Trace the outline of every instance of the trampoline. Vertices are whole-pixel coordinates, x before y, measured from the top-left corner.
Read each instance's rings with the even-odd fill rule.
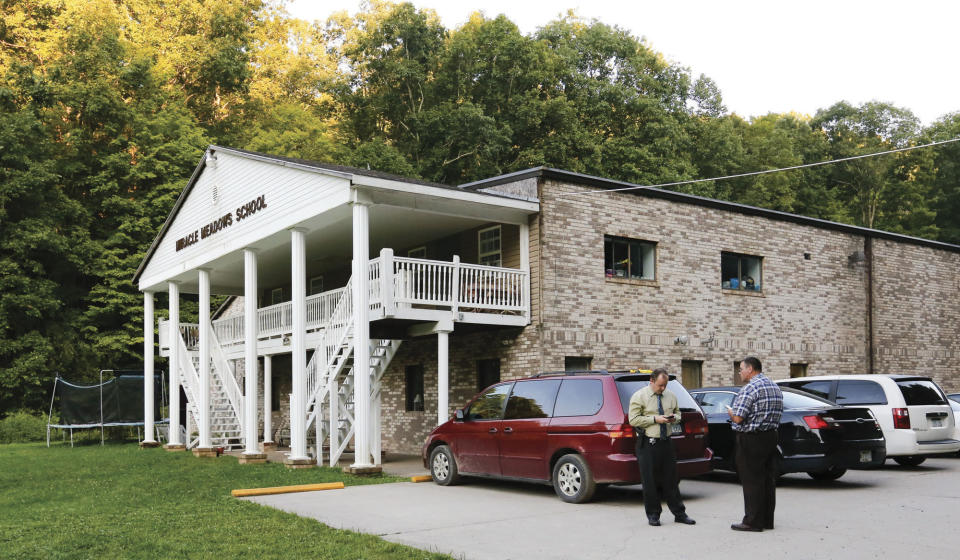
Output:
[[[101,445],[104,445],[104,432],[106,427],[121,426],[137,427],[138,441],[142,438],[140,429],[144,424],[144,376],[141,370],[100,370],[100,383],[93,385],[81,385],[69,382],[58,374],[55,379],[47,425],[47,446],[50,446],[51,429],[69,430],[71,446],[73,446],[73,431],[80,429],[101,429]],[[161,418],[161,409],[166,407],[165,378],[162,372],[154,374],[154,394],[160,398],[154,398],[154,425],[168,425],[168,418]],[[52,423],[52,412],[59,396],[59,423]],[[113,374],[113,378],[106,381],[102,380],[105,374]]]

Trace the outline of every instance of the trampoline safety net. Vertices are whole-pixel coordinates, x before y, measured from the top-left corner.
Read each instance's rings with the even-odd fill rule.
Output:
[[[144,420],[144,392],[143,375],[122,374],[99,385],[85,386],[75,385],[59,377],[56,384],[60,405],[60,425],[121,424],[142,424]],[[161,375],[154,375],[154,394],[158,396],[163,393]],[[156,398],[154,409],[154,417],[159,419],[161,399]],[[102,418],[101,415],[101,397],[102,399]]]

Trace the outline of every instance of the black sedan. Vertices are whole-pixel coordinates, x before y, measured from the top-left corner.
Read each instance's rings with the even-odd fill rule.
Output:
[[[782,473],[805,472],[816,480],[834,480],[841,477],[847,469],[875,467],[882,465],[886,457],[885,441],[880,426],[868,408],[845,407],[797,390],[782,388],[784,409],[779,432],[780,469]],[[714,453],[714,469],[734,471],[734,437],[726,407],[732,403],[740,387],[697,388],[690,391],[702,408],[709,422],[709,443]]]

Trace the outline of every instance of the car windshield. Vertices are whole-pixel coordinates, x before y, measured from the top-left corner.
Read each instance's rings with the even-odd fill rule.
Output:
[[[642,377],[624,377],[618,378],[616,383],[622,406],[624,413],[629,413],[629,403],[631,398],[636,392],[649,385],[649,376]],[[678,381],[671,379],[668,384],[667,389],[674,393],[678,400],[678,405],[681,410],[691,410],[700,411],[696,402],[682,385]]]
[[[915,379],[913,380],[899,380],[896,382],[900,389],[908,406],[927,405],[942,405],[946,403],[936,384],[932,380]]]

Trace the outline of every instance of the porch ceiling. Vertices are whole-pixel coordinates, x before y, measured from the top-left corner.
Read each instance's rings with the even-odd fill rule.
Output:
[[[431,210],[384,204],[373,204],[369,210],[370,257],[374,259],[382,248],[397,248],[414,246],[498,220],[494,217],[485,218],[450,215]],[[349,266],[352,258],[352,210],[350,206],[342,206],[302,222],[301,226],[306,230],[306,266],[308,274],[314,269],[323,269],[338,265]],[[291,268],[290,247],[290,234],[285,231],[264,238],[255,244],[258,254],[258,284],[260,288],[289,284]],[[243,295],[243,252],[235,251],[212,261],[204,268],[209,268],[212,294]],[[195,270],[185,271],[172,279],[181,281],[181,293],[198,293],[198,275]]]

